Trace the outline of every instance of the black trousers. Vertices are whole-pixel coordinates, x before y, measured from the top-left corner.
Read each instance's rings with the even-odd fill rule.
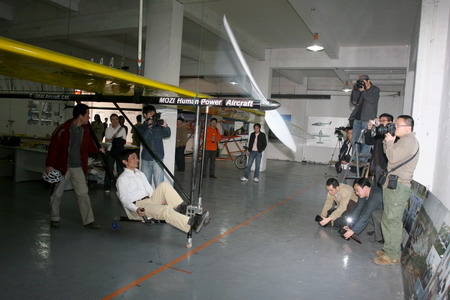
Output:
[[[185,159],[184,154],[185,150],[185,146],[178,146],[180,147],[176,147],[175,157],[175,161],[176,165],[178,171],[184,171],[185,169]]]
[[[205,153],[205,158],[203,169],[203,176],[206,176],[206,172],[208,163],[209,161],[209,176],[215,176],[215,163],[217,152],[216,150],[206,150]]]

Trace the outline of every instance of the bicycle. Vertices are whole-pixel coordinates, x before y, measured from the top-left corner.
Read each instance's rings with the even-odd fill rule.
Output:
[[[240,154],[234,158],[234,162],[235,166],[239,169],[245,169],[247,165],[247,159],[248,161],[247,152],[248,148],[247,146],[243,146],[244,150],[242,150]]]

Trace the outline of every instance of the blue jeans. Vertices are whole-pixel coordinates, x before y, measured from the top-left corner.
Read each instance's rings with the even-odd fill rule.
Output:
[[[162,168],[155,160],[151,161],[146,160],[142,160],[141,163],[142,172],[146,175],[148,182],[152,185],[155,190],[157,188],[160,183],[164,181],[164,172]]]
[[[358,146],[357,145],[357,143],[359,139],[361,134],[361,130],[369,128],[368,127],[368,121],[354,120],[353,123],[352,148],[356,150],[357,149],[356,147],[359,147],[358,150],[359,155],[364,154],[370,154],[371,146],[364,143],[363,143]],[[364,159],[360,159],[360,162],[367,162],[368,158],[362,158]],[[354,160],[357,160],[355,155]]]
[[[250,171],[254,160],[256,160],[255,163],[255,167],[254,176],[252,177],[256,178],[259,177],[259,172],[262,155],[262,153],[255,151],[252,150],[250,153],[249,159],[245,173],[244,177],[248,179],[249,177]]]

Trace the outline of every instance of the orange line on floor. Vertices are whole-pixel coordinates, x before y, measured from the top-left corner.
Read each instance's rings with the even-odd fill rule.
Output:
[[[192,272],[187,271],[173,267],[168,267],[171,269],[183,272],[188,274],[192,274]]]
[[[113,298],[133,287],[161,272],[190,256],[197,252],[214,243],[226,236],[229,235],[240,228],[246,225],[250,222],[279,206],[282,205],[291,200],[298,195],[306,191],[317,184],[317,182],[306,187],[284,200],[261,212],[242,223],[220,235],[215,238],[196,248],[179,257],[163,266],[131,283],[107,296],[101,299],[104,300],[108,300]]]

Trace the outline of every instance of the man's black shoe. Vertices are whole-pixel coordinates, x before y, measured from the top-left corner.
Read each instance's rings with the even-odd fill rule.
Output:
[[[189,224],[191,225],[193,230],[197,233],[199,233],[203,226],[204,225],[209,221],[209,211],[206,211],[202,214],[197,214],[189,220]]]
[[[55,228],[59,228],[60,226],[60,222],[58,221],[51,221],[50,223],[51,227]]]
[[[375,231],[368,231],[366,234],[369,236],[373,236],[375,233]]]
[[[185,215],[187,210],[187,205],[184,203],[180,204],[177,208],[176,206],[175,210],[176,211],[181,214]]]
[[[98,223],[94,222],[91,222],[91,223],[84,225],[84,227],[92,229],[100,229],[101,227]]]
[[[216,179],[218,178],[214,175],[211,175],[210,178]]]

